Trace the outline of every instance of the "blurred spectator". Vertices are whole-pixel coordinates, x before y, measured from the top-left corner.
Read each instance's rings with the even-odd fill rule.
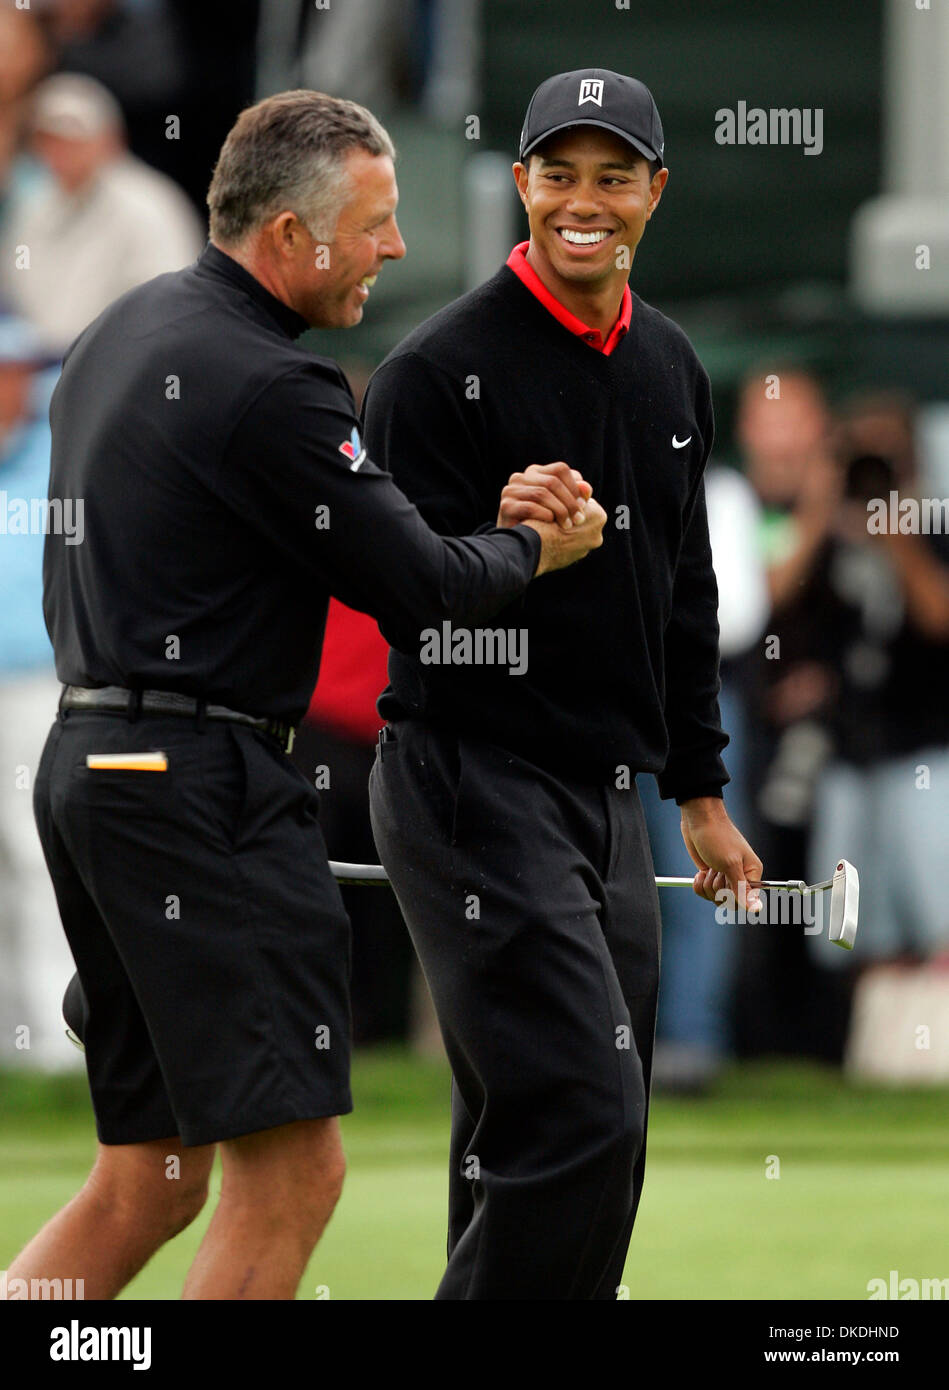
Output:
[[[833,755],[818,780],[809,874],[828,875],[834,855],[851,859],[861,873],[860,964],[949,957],[949,905],[937,866],[949,862],[949,538],[945,511],[939,508],[936,534],[921,534],[924,512],[911,510],[919,495],[911,405],[899,398],[881,395],[851,404],[835,440],[841,494],[818,599],[833,640],[834,697],[830,721]],[[902,500],[910,502],[906,535],[897,529]],[[882,532],[870,523],[870,513],[886,522]],[[823,965],[846,964],[832,956]]]
[[[754,771],[753,839],[769,879],[805,877],[817,780],[830,751],[829,721],[835,696],[833,637],[821,606],[820,581],[841,486],[831,449],[831,419],[820,385],[806,370],[789,366],[751,373],[739,393],[736,432],[746,474],[762,505],[758,546],[766,569],[772,608],[765,636],[745,662],[744,681],[750,703],[749,758]],[[846,1033],[848,992],[831,989],[813,967],[802,930],[784,928],[771,922],[745,928],[740,938],[735,1027],[736,1043],[740,1053],[771,1052],[840,1060]],[[769,919],[777,916],[774,896],[767,904]]]
[[[181,114],[187,71],[187,55],[181,31],[165,0],[133,5],[121,0],[39,0],[39,11],[56,54],[56,70],[88,76],[107,88],[122,109],[131,149],[143,160],[160,168],[168,153],[164,122],[169,114]]]
[[[0,106],[3,110],[27,96],[35,84],[48,68],[50,61],[50,52],[42,30],[32,11],[6,8],[0,12]]]
[[[253,99],[255,63],[254,43],[259,9],[258,0],[228,0],[227,6],[196,3],[192,0],[34,0],[47,20],[61,71],[83,73],[100,81],[116,97],[124,114],[130,150],[142,160],[165,173],[183,187],[201,213],[217,153],[239,110]],[[168,128],[171,117],[178,121],[178,129]]]
[[[204,231],[186,198],[172,182],[129,154],[125,148],[121,114],[115,100],[100,84],[81,76],[59,75],[46,79],[36,90],[31,118],[32,148],[52,176],[39,187],[25,190],[5,218],[0,293],[35,326],[51,351],[60,352],[117,296],[157,274],[182,267],[201,253]]]
[[[713,908],[685,890],[659,890],[663,932],[659,1008],[653,1078],[657,1090],[696,1093],[708,1087],[731,1049],[731,1009],[733,974],[739,927],[718,925]],[[724,791],[730,817],[747,835],[751,836],[748,788],[747,710],[738,661],[763,633],[769,607],[765,571],[756,546],[761,511],[751,486],[737,471],[716,466],[708,469],[705,482],[711,546],[718,587],[722,685],[720,703],[723,727],[731,739],[724,756],[731,780]],[[660,801],[654,778],[638,779],[656,868],[662,875],[691,875],[696,871],[682,840],[679,808],[671,801]]]
[[[6,8],[0,11],[0,220],[4,216],[7,203],[20,183],[17,161],[30,92],[50,66],[52,59],[43,31],[32,11]]]
[[[376,741],[382,722],[375,709],[375,701],[387,682],[386,664],[388,648],[374,620],[331,599],[318,685],[294,746],[293,761],[320,793],[320,822],[330,859],[377,864],[378,858],[369,821],[368,780],[374,761]],[[341,889],[353,929],[352,998],[354,1042],[360,1045],[407,1037],[414,953],[394,895],[387,889],[352,886]]]
[[[745,472],[762,505],[762,538],[771,597],[776,612],[793,603],[810,572],[812,560],[833,521],[833,508],[826,505],[836,489],[836,477],[830,450],[830,417],[820,386],[811,375],[796,368],[752,377],[743,384],[735,430],[745,463]]]
[[[54,716],[60,691],[42,611],[42,559],[44,536],[40,507],[47,497],[50,453],[49,399],[56,377],[36,337],[25,323],[4,317],[0,321],[0,588],[4,597],[0,609],[0,855],[3,889],[0,899],[0,1065],[73,1066],[76,1055],[64,1042],[58,1011],[64,983],[74,969],[59,923],[58,911],[32,815],[32,789],[40,754]]]
[[[841,855],[853,861],[862,876],[859,956],[826,951],[826,938],[768,929],[748,938],[744,1028],[764,1048],[839,1057],[845,1039],[852,970],[875,960],[925,959],[949,950],[949,912],[931,869],[949,853],[949,540],[945,534],[901,534],[890,525],[878,536],[869,526],[868,505],[878,498],[890,519],[893,496],[913,498],[917,487],[911,410],[904,401],[882,396],[854,404],[832,434],[815,382],[782,374],[780,399],[763,400],[764,380],[748,383],[738,422],[751,477],[770,511],[764,535],[774,607],[764,651],[755,668],[762,781],[758,804],[765,831],[759,846],[769,877],[827,878]]]
[[[800,370],[784,370],[746,380],[740,398],[736,429],[747,476],[761,503],[760,551],[765,565],[772,612],[769,636],[754,665],[756,711],[760,736],[757,758],[761,780],[757,805],[767,833],[758,851],[768,866],[767,877],[800,877],[807,843],[814,783],[828,744],[822,727],[831,698],[833,675],[821,637],[825,627],[808,591],[833,524],[840,482],[831,454],[829,414],[817,381]]]

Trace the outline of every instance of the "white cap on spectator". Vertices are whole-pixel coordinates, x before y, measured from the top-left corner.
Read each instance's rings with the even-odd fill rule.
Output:
[[[31,126],[37,131],[77,140],[91,139],[109,131],[122,130],[124,124],[120,106],[107,88],[92,78],[77,74],[58,74],[45,80],[36,87]]]

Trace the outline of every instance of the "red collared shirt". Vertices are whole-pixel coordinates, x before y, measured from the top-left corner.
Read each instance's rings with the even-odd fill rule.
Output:
[[[610,355],[627,332],[630,324],[632,311],[632,298],[628,283],[624,288],[620,314],[605,340],[601,332],[584,323],[561,304],[543,283],[525,257],[530,241],[524,241],[515,247],[508,258],[507,265],[553,316],[568,330],[605,355]]]

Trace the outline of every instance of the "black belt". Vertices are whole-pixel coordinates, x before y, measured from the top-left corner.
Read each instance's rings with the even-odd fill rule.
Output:
[[[296,729],[289,723],[250,715],[170,691],[134,691],[112,686],[91,689],[65,685],[58,704],[61,711],[69,710],[124,714],[133,721],[141,714],[193,718],[200,729],[205,720],[231,722],[248,726],[263,732],[276,740],[288,755],[292,750]]]

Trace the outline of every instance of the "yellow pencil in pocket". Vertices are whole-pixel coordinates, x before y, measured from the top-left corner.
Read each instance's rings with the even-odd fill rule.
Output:
[[[86,758],[86,767],[95,770],[117,770],[155,772],[165,772],[168,766],[166,753],[162,752],[140,752],[136,753],[108,754],[89,754]]]

